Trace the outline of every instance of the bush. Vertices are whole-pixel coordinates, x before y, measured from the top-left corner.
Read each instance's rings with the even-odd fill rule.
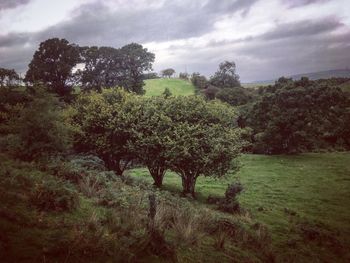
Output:
[[[70,211],[78,207],[79,203],[79,197],[72,185],[66,182],[61,181],[57,181],[53,179],[44,179],[35,185],[32,191],[30,198],[31,203],[38,209],[42,211]]]
[[[234,182],[236,183],[229,184],[225,192],[225,197],[223,198],[214,197],[210,196],[208,197],[207,202],[212,204],[216,204],[218,205],[218,209],[224,212],[233,213],[238,212],[242,209],[241,208],[237,199],[237,195],[243,191],[243,186],[238,182]]]
[[[4,135],[0,142],[2,150],[9,153],[13,156],[28,161],[36,161],[47,158],[51,155],[55,155],[66,151],[70,148],[71,137],[73,130],[71,126],[66,123],[66,117],[62,109],[62,104],[52,95],[45,92],[42,87],[32,87],[36,91],[31,93],[26,93],[29,100],[20,107],[19,105],[8,108],[9,112],[5,112],[9,119],[0,125],[0,130],[4,132]],[[0,109],[4,106],[0,104]]]

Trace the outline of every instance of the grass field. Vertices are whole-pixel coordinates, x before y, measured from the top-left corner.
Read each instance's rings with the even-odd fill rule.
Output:
[[[254,219],[265,224],[271,232],[276,249],[287,258],[297,248],[298,253],[307,254],[310,258],[319,256],[327,258],[327,248],[320,246],[313,247],[312,242],[305,242],[304,237],[295,231],[295,225],[306,224],[310,229],[318,228],[319,235],[338,237],[346,247],[350,247],[350,165],[350,153],[324,153],[320,154],[306,154],[295,156],[279,156],[245,155],[241,158],[243,167],[236,175],[228,175],[226,179],[218,180],[210,178],[198,178],[196,189],[198,201],[203,204],[209,195],[219,196],[224,194],[227,184],[238,179],[243,183],[245,189],[239,199],[243,207],[249,211]],[[180,178],[170,171],[165,177],[164,189],[181,192]],[[130,175],[151,181],[148,171],[143,168],[131,170]]]
[[[152,96],[158,96],[162,94],[164,92],[165,88],[169,88],[170,92],[175,96],[181,95],[185,96],[192,95],[194,94],[195,90],[194,86],[189,82],[184,80],[172,78],[168,79],[162,78],[160,79],[155,79],[145,80],[145,88],[144,86],[145,92],[146,90],[145,96],[151,97]]]
[[[341,85],[340,86],[341,89],[345,92],[345,91],[350,92],[350,81],[349,81],[345,83],[344,83]]]

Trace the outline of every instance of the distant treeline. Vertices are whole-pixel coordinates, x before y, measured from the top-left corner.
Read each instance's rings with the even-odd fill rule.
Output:
[[[245,88],[232,86],[228,88],[218,85],[213,87],[212,79],[206,80],[204,76],[195,75],[192,82],[206,95],[207,99],[219,99],[237,108],[239,112],[238,125],[242,128],[246,128],[248,132],[246,139],[250,141],[250,146],[244,150],[255,153],[272,154],[295,153],[326,150],[350,150],[350,93],[342,90],[339,86],[350,83],[350,78],[335,78],[312,81],[305,77],[295,81],[289,78],[280,78],[274,85],[264,86],[257,88]]]

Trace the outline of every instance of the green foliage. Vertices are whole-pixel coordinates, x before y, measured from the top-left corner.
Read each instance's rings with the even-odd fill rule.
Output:
[[[216,94],[221,90],[219,88],[210,84],[202,91],[205,96],[206,99],[210,100],[214,100],[216,98]]]
[[[0,68],[0,87],[2,88],[6,87],[10,87],[10,88],[18,85],[20,78],[19,76],[14,69],[12,69]]]
[[[180,71],[179,76],[180,79],[189,80],[189,74],[185,72],[181,72]]]
[[[260,100],[255,103],[253,107],[249,112],[247,120],[247,125],[253,128],[254,138],[255,139],[253,151],[260,153],[276,154],[281,153],[293,153],[310,151],[322,149],[333,148],[341,150],[350,149],[350,121],[350,97],[338,88],[332,88],[325,86],[320,86],[305,79],[294,82],[290,79],[280,78],[274,87],[267,88],[267,92]]]
[[[31,62],[30,62],[28,70],[25,77],[25,81],[33,84],[39,82],[48,87],[52,92],[56,93],[60,96],[67,98],[70,94],[72,89],[72,69],[80,61],[78,48],[75,44],[71,44],[65,39],[52,38],[40,43],[39,49],[35,53]]]
[[[205,89],[207,87],[208,83],[208,82],[205,76],[201,75],[199,74],[201,73],[193,73],[191,76],[191,81],[194,86],[199,90]]]
[[[165,69],[161,71],[161,75],[164,77],[168,77],[169,79],[174,73],[175,75],[175,70],[171,68],[166,68],[168,69]]]
[[[81,55],[85,64],[84,70],[78,72],[77,74],[80,79],[84,90],[94,90],[101,91],[102,88],[118,87],[123,87],[125,90],[139,94],[143,94],[144,77],[143,72],[152,69],[152,64],[154,60],[155,56],[141,45],[135,43],[131,43],[119,49],[108,47],[85,47],[81,48]]]
[[[246,104],[252,100],[252,96],[249,94],[248,90],[244,88],[237,87],[233,89],[231,88],[224,88],[217,92],[215,97],[220,100],[229,104],[232,106],[237,106]]]
[[[142,99],[129,93],[120,89],[114,89],[112,90],[104,90],[100,93],[94,92],[87,94],[82,94],[77,98],[77,102],[72,109],[73,112],[71,118],[73,125],[79,126],[79,131],[76,135],[75,142],[75,149],[82,152],[95,154],[104,161],[108,169],[114,170],[118,175],[122,174],[130,160],[134,158],[134,154],[128,148],[128,144],[134,140],[132,128],[137,122],[139,118],[141,103]]]
[[[54,180],[54,179],[45,179],[35,185],[32,193],[30,197],[30,202],[37,208],[42,211],[70,211],[76,208],[79,203],[79,199],[78,195],[73,186],[66,182]]]
[[[169,88],[166,87],[163,93],[163,96],[166,98],[170,97],[171,95],[172,97],[172,94],[169,89]]]
[[[167,99],[168,106],[166,110],[166,115],[170,118],[173,125],[171,129],[172,135],[168,140],[167,145],[167,153],[170,168],[182,177],[184,194],[190,194],[194,197],[196,178],[201,175],[222,177],[232,166],[232,162],[239,154],[241,147],[240,132],[235,127],[234,120],[236,116],[234,110],[216,101],[208,103],[202,97],[176,97]]]
[[[220,63],[218,71],[210,78],[210,83],[215,86],[219,88],[229,88],[240,87],[239,77],[236,73],[236,66],[234,62],[232,61],[227,61]]]
[[[165,173],[168,168],[167,145],[170,136],[172,136],[172,120],[166,114],[166,110],[170,106],[165,98],[161,97],[155,97],[144,100],[143,103],[142,112],[140,112],[138,121],[135,124],[136,129],[135,140],[129,146],[132,151],[136,153],[139,160],[149,169],[150,173],[154,180],[154,184],[158,187],[162,186],[162,181]]]
[[[0,141],[4,151],[6,151],[17,157],[27,160],[37,160],[42,158],[46,158],[52,155],[66,151],[70,145],[71,133],[72,131],[69,125],[67,124],[65,115],[61,108],[58,99],[52,95],[45,92],[43,88],[36,86],[34,93],[26,93],[23,99],[14,96],[16,101],[18,98],[19,103],[16,102],[12,107],[2,106],[7,110],[6,114],[8,115],[7,120],[1,125],[4,135]]]

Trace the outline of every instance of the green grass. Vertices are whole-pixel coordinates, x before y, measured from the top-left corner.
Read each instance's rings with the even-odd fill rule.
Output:
[[[345,92],[345,91],[350,92],[350,81],[349,81],[347,82],[346,82],[341,85],[340,86],[341,89]]]
[[[169,88],[170,92],[175,96],[181,95],[185,96],[192,95],[194,94],[195,90],[194,86],[188,81],[172,78],[168,79],[163,78],[159,79],[155,79],[145,80],[145,84],[144,88],[146,92],[145,96],[149,97],[162,95],[163,91],[164,93],[165,88]]]
[[[301,237],[292,232],[296,222],[308,221],[324,224],[325,228],[330,228],[332,233],[344,244],[349,247],[350,241],[350,153],[316,153],[314,154],[304,154],[296,156],[279,156],[245,155],[241,158],[243,166],[236,175],[228,175],[226,179],[218,180],[202,177],[198,178],[196,190],[199,201],[203,203],[209,195],[219,196],[224,194],[227,184],[238,179],[243,183],[245,189],[239,199],[243,207],[249,210],[254,219],[267,225],[271,233],[276,249],[287,257],[290,252],[288,244],[294,239],[298,240],[297,244],[303,253],[319,254],[326,253],[324,249],[307,248],[311,244],[300,241]],[[165,177],[164,188],[171,191],[181,191],[181,183],[179,177],[172,172],[168,172]],[[152,181],[146,169],[142,168],[131,171],[131,175]],[[297,214],[291,217],[290,211]]]

